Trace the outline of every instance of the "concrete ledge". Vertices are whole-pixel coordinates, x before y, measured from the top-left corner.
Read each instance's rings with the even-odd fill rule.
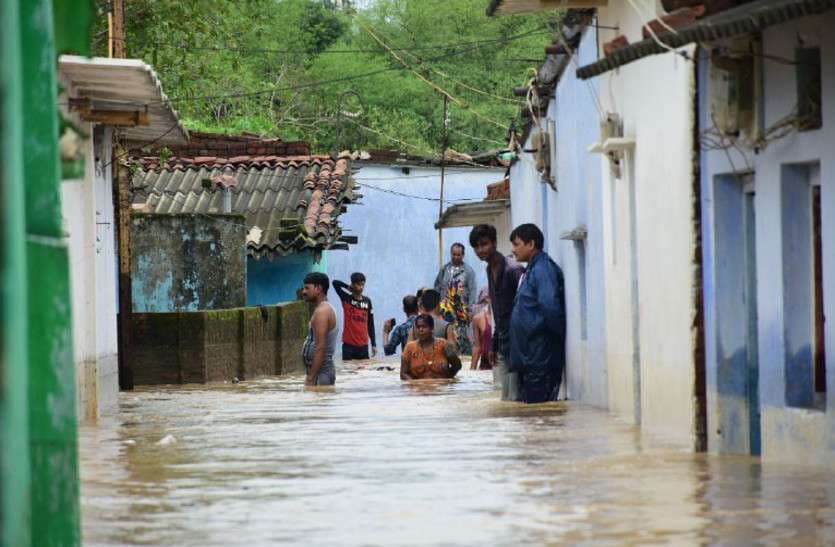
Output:
[[[188,312],[150,313],[134,313],[131,325],[131,351],[129,357],[136,385],[174,384],[219,382],[301,372],[304,368],[301,356],[301,348],[308,329],[309,311],[305,302],[290,302],[276,306]]]

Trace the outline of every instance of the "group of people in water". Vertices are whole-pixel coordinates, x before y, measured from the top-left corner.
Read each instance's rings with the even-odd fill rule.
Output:
[[[459,242],[452,245],[450,262],[442,267],[432,288],[424,288],[404,297],[402,302],[406,320],[398,325],[392,318],[383,324],[383,352],[391,356],[401,349],[400,376],[402,380],[413,380],[453,378],[462,367],[460,355],[471,355],[471,369],[492,369],[494,382],[503,400],[536,403],[552,401],[558,398],[565,362],[565,334],[566,330],[564,284],[561,269],[544,250],[544,235],[535,224],[521,224],[510,235],[513,258],[498,252],[496,228],[483,223],[472,228],[468,241],[476,255],[486,264],[488,287],[477,291],[475,271],[464,262],[465,246]],[[307,385],[333,385],[335,381],[334,355],[338,337],[336,312],[326,299],[331,281],[325,273],[312,272],[305,277],[302,296],[313,308],[308,335],[303,348]],[[365,359],[378,355],[371,299],[364,295],[365,277],[362,273],[353,273],[349,284],[335,280],[332,285],[342,303],[344,319],[342,342],[342,360]]]

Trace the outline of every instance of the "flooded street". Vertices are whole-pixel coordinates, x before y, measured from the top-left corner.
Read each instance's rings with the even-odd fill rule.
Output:
[[[626,544],[821,545],[835,542],[835,481],[831,475],[784,467],[760,466],[756,459],[712,457],[641,442],[637,429],[619,422],[605,413],[568,402],[528,407],[496,401],[490,373],[465,370],[455,382],[402,384],[396,372],[341,367],[335,392],[303,392],[301,377],[261,380],[239,384],[145,389],[121,394],[121,408],[115,417],[80,429],[84,545],[267,545],[283,543],[314,545],[459,545]]]

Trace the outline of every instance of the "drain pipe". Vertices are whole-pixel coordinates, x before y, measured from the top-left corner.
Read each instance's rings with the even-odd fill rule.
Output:
[[[222,196],[222,213],[226,214],[230,214],[232,211],[232,204],[231,187],[224,185],[222,188],[223,195]]]
[[[218,189],[222,192],[221,209],[221,214],[228,214],[232,213],[232,197],[231,188],[237,185],[237,181],[233,175],[225,174],[218,175],[215,175],[210,178],[203,181],[204,188],[211,188]]]

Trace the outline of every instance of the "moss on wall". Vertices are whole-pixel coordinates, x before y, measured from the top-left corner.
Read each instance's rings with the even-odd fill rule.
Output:
[[[136,385],[218,382],[257,378],[261,376],[298,373],[304,370],[300,349],[307,334],[309,315],[308,306],[302,302],[290,302],[282,305],[205,311],[160,313],[134,313],[131,326],[134,343],[131,358]]]

